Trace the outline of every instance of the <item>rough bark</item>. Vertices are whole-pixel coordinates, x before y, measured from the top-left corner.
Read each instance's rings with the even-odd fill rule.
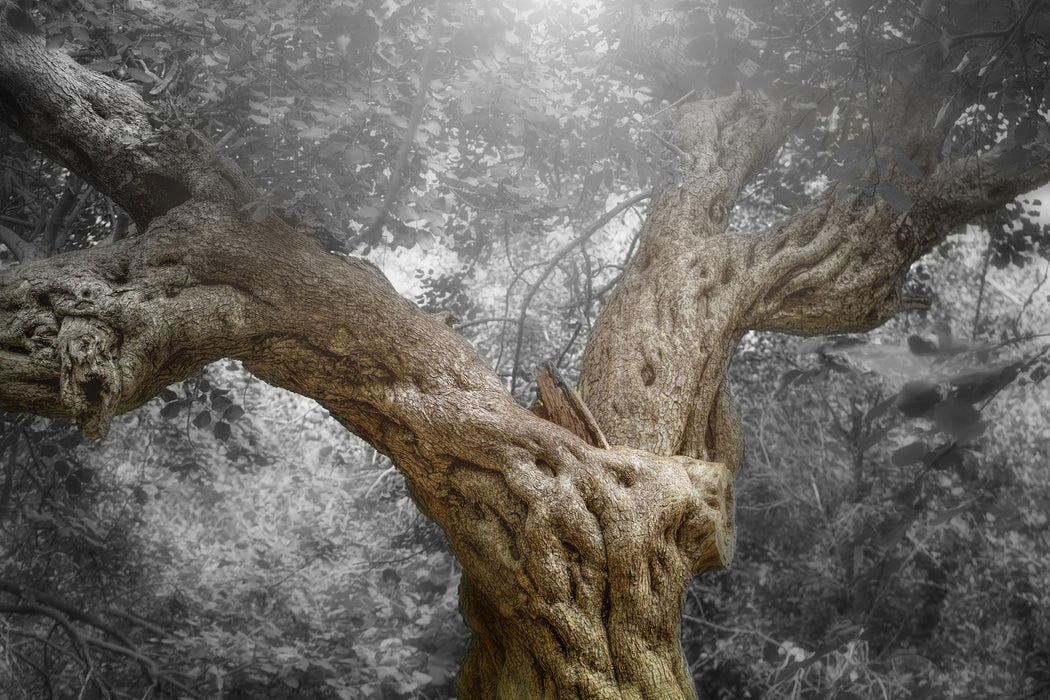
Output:
[[[421,508],[441,524],[465,569],[464,604],[475,638],[461,678],[464,697],[688,697],[692,691],[677,643],[680,592],[693,574],[727,563],[725,494],[730,478],[723,465],[620,447],[597,448],[517,405],[466,341],[395,293],[377,269],[360,259],[331,255],[275,217],[259,223],[241,211],[256,196],[202,138],[180,127],[160,126],[131,92],[45,48],[39,36],[11,26],[25,27],[19,8],[2,3],[0,31],[0,109],[5,120],[47,154],[76,170],[123,205],[139,225],[140,234],[114,244],[25,264],[2,272],[0,285],[0,404],[8,409],[75,418],[86,432],[103,435],[113,416],[136,407],[166,386],[220,357],[238,357],[257,376],[319,400],[340,422],[396,460]],[[157,194],[158,177],[165,177],[165,193]]]
[[[677,638],[682,596],[689,579],[705,569],[727,565],[734,551],[731,481],[742,463],[742,437],[725,382],[726,368],[738,338],[751,327],[810,333],[871,328],[900,308],[897,281],[910,263],[955,225],[1049,178],[1045,164],[1009,167],[985,153],[978,178],[974,160],[947,164],[922,183],[904,183],[915,203],[906,216],[881,203],[827,196],[765,234],[727,235],[727,211],[754,171],[791,130],[792,116],[761,99],[743,95],[683,107],[673,138],[687,156],[680,185],[665,192],[653,208],[637,255],[603,313],[584,360],[584,399],[612,448],[586,440],[518,406],[465,340],[400,297],[374,267],[356,258],[332,255],[278,218],[257,222],[242,211],[257,195],[241,174],[198,134],[159,122],[132,91],[46,48],[16,4],[0,0],[0,118],[40,148],[116,199],[137,223],[140,234],[110,245],[24,264],[0,275],[0,407],[76,419],[87,433],[103,434],[114,415],[137,407],[165,386],[222,357],[239,358],[257,376],[320,401],[343,425],[395,459],[421,508],[443,527],[466,573],[461,597],[474,637],[460,680],[463,698],[691,698],[694,692]]]

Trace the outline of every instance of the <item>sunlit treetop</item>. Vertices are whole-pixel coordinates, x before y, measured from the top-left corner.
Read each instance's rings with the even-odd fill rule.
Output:
[[[556,226],[581,226],[603,212],[610,197],[635,192],[673,179],[676,154],[661,133],[666,106],[745,89],[766,94],[799,112],[796,138],[781,152],[775,177],[764,177],[745,202],[768,217],[796,205],[828,182],[871,192],[905,210],[908,201],[890,187],[875,192],[870,166],[904,168],[920,179],[942,159],[1005,141],[1026,142],[1047,99],[1050,9],[1037,0],[994,3],[960,0],[949,3],[847,2],[714,2],[551,0],[404,2],[369,0],[346,3],[269,1],[115,3],[99,0],[66,7],[60,2],[38,6],[49,40],[91,67],[135,84],[162,115],[184,115],[247,169],[269,195],[259,208],[293,209],[304,219],[340,232],[328,245],[346,250],[441,244],[469,259],[490,247],[501,230],[515,240],[547,235]],[[945,132],[937,152],[917,153],[898,141],[916,128]],[[422,102],[418,123],[412,123],[413,109]],[[384,214],[385,233],[373,224]]]

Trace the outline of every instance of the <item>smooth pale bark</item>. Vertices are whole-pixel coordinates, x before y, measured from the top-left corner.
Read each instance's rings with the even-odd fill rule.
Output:
[[[741,465],[743,442],[725,383],[725,370],[739,336],[752,327],[811,333],[872,328],[900,309],[897,281],[909,264],[955,225],[1049,178],[1045,163],[1008,167],[989,153],[981,160],[945,164],[921,183],[905,184],[915,203],[907,216],[882,204],[828,195],[764,235],[727,235],[725,221],[740,189],[791,130],[792,116],[764,100],[742,94],[681,108],[673,137],[685,156],[681,182],[655,202],[637,255],[602,314],[584,361],[584,399],[613,448],[602,448],[518,406],[466,341],[395,293],[377,269],[362,260],[327,254],[311,239],[275,217],[259,222],[243,212],[258,195],[242,175],[205,140],[187,129],[160,124],[133,92],[45,47],[14,3],[0,0],[0,118],[48,155],[81,174],[120,203],[138,224],[139,235],[113,244],[13,267],[0,275],[0,407],[76,419],[87,433],[103,434],[112,419],[215,359],[234,356],[265,380],[316,399],[349,429],[395,459],[421,508],[442,526],[464,568],[463,606],[474,637],[459,683],[464,698],[690,698],[695,694],[677,639],[683,592],[689,580],[703,570],[727,565],[734,551],[732,479]]]

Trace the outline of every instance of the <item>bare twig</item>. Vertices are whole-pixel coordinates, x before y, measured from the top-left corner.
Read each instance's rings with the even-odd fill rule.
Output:
[[[122,655],[137,662],[145,675],[154,683],[160,681],[194,697],[201,697],[177,680],[159,669],[156,662],[141,652],[131,639],[95,615],[53,596],[42,594],[9,581],[0,579],[0,590],[18,598],[21,603],[14,605],[0,604],[0,611],[8,614],[39,615],[49,617],[60,625],[77,649],[87,673],[92,673],[94,666],[89,647],[101,649]],[[116,644],[82,633],[73,626],[72,622],[80,622],[96,629],[117,640]]]
[[[695,90],[691,90],[680,98],[663,108],[638,120],[633,126],[639,126],[648,121],[652,120],[683,103],[695,95]]]
[[[587,240],[614,218],[627,209],[651,197],[652,191],[646,191],[624,201],[606,213],[592,224],[581,234],[563,245],[550,256],[549,261],[538,278],[531,286],[523,299],[518,318],[514,358],[511,374],[511,394],[515,390],[519,369],[525,322],[529,305],[537,292],[556,267],[574,248]]]
[[[34,602],[14,605],[0,604],[0,613],[12,615],[34,615],[46,617],[56,622],[64,631],[77,652],[78,661],[84,670],[85,678],[97,677],[95,683],[105,683],[98,676],[91,651],[92,647],[127,657],[137,663],[152,684],[163,683],[172,687],[193,698],[201,698],[201,695],[169,674],[161,671],[155,661],[141,652],[132,644],[115,644],[81,632],[72,624],[72,619],[53,607]],[[43,642],[36,635],[26,634]],[[49,647],[54,645],[48,642]]]

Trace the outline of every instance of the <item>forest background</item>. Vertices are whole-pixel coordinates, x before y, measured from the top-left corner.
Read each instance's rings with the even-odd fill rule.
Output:
[[[632,252],[650,189],[673,175],[674,149],[660,132],[668,87],[629,81],[636,66],[610,49],[607,36],[633,21],[625,5],[560,2],[410,3],[79,1],[37,6],[35,16],[50,40],[95,69],[133,84],[162,111],[180,114],[213,139],[273,196],[254,205],[260,218],[273,209],[304,211],[347,235],[330,247],[370,255],[422,308],[448,314],[524,404],[532,401],[532,371],[547,361],[573,379],[593,316]],[[730,374],[750,449],[737,485],[738,554],[732,568],[695,580],[687,595],[682,642],[702,698],[1038,698],[1050,689],[1050,391],[1048,383],[1050,229],[1042,197],[1036,192],[953,237],[914,268],[907,289],[934,302],[867,334],[803,339],[756,332],[744,339]],[[394,467],[308,401],[259,382],[229,361],[216,364],[116,422],[105,441],[85,441],[72,425],[4,414],[0,435],[0,692],[5,698],[143,696],[152,685],[176,697],[187,688],[205,697],[448,698],[467,637],[457,610],[458,571],[439,531],[419,515]],[[84,182],[48,162],[8,131],[1,131],[0,222],[1,264],[25,258],[16,241],[28,239],[42,255],[94,245],[127,231],[127,217]],[[777,153],[777,178],[763,178],[742,197],[730,229],[755,229],[808,196],[830,176],[848,182],[870,143],[830,143],[815,155],[800,140]],[[745,6],[697,2],[690,31],[717,29],[718,42],[689,47],[701,75],[690,94],[758,80],[747,53],[760,48]],[[890,3],[786,3],[807,31],[833,31],[895,10]],[[124,635],[85,670],[76,646],[110,628]],[[870,105],[855,105],[853,115],[815,104],[809,139],[834,119],[861,118]],[[653,43],[684,29],[659,23],[645,27]],[[813,63],[814,75],[842,70],[831,56]]]

